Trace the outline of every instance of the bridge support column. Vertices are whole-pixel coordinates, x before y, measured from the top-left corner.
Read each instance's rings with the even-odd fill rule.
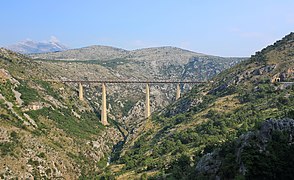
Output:
[[[107,120],[107,111],[106,96],[106,87],[105,83],[102,83],[102,102],[101,117],[101,123],[106,126],[106,125],[110,125],[109,124]]]
[[[180,97],[181,93],[180,84],[178,82],[177,86],[176,95],[176,99],[177,101]]]
[[[146,87],[146,105],[145,114],[145,118],[148,118],[149,117],[151,113],[150,112],[150,92],[149,85],[147,82]]]
[[[83,87],[81,82],[79,82],[79,100],[83,101],[84,100],[83,93]]]

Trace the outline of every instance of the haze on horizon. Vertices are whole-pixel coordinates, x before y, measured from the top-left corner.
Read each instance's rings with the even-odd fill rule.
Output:
[[[257,1],[251,0],[241,1],[227,0],[223,1],[177,0],[145,0],[141,1],[129,0],[121,1],[109,0],[105,1],[95,0],[74,0],[70,1],[60,0],[41,1],[33,0],[19,1],[15,0],[1,2],[1,21],[0,46],[10,45],[26,39],[31,39],[37,41],[43,41],[52,37],[55,41],[59,41],[71,48],[77,48],[92,45],[106,45],[131,50],[140,48],[164,46],[173,46],[207,54],[223,56],[248,56],[288,34],[293,31],[294,21],[294,0],[261,0]]]

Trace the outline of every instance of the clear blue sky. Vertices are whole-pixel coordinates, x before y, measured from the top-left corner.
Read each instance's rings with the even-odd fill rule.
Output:
[[[1,31],[0,36],[0,46],[6,46],[29,38],[36,41],[42,41],[49,40],[51,36],[55,36],[64,44],[72,48],[82,47],[92,45],[108,45],[131,50],[144,47],[165,46],[174,46],[208,54],[224,56],[250,56],[267,45],[272,43],[294,30],[294,0],[102,0],[3,0],[1,4],[0,13]]]

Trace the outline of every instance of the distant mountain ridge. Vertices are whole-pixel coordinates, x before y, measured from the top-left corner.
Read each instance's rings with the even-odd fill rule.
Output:
[[[26,54],[40,53],[55,52],[64,51],[68,49],[68,47],[67,47],[61,43],[55,38],[47,42],[39,42],[31,40],[27,40],[11,45],[4,47],[15,52]]]
[[[127,50],[110,46],[96,45],[84,47],[83,48],[71,49],[65,51],[59,52],[51,52],[40,54],[35,54],[29,55],[34,59],[60,60],[99,60],[103,61],[111,59],[122,58],[134,58],[139,59],[148,56],[148,59],[151,55],[155,56],[160,55],[160,58],[170,57],[170,55],[181,55],[179,56],[188,55],[189,57],[194,56],[207,56],[204,54],[198,53],[175,47],[168,46],[158,47],[145,48],[133,50]]]

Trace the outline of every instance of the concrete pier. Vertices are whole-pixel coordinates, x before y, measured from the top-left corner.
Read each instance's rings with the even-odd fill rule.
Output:
[[[101,117],[101,123],[106,126],[106,125],[110,125],[109,124],[107,120],[107,106],[106,102],[107,104],[106,99],[106,87],[105,83],[102,83],[102,102]]]
[[[149,85],[147,82],[146,87],[146,105],[145,109],[146,107],[145,112],[145,118],[147,118],[151,115],[150,108],[150,92]]]
[[[177,86],[176,95],[176,100],[178,100],[180,98],[181,94],[180,84],[178,82]]]
[[[79,100],[83,101],[84,100],[83,93],[83,87],[81,82],[79,82]]]
[[[84,101],[84,99],[83,84],[100,83],[102,84],[102,94],[101,115],[101,123],[104,125],[109,125],[108,121],[107,120],[107,110],[106,89],[106,83],[109,84],[146,84],[146,91],[145,118],[149,118],[151,116],[150,95],[150,89],[149,84],[177,84],[176,91],[176,100],[180,99],[181,93],[180,84],[197,84],[208,83],[204,81],[183,81],[163,80],[158,81],[156,80],[151,81],[147,80],[142,81],[130,80],[90,80],[92,81],[86,80],[77,80],[59,81],[47,80],[47,82],[52,82],[73,83],[77,83],[79,86],[79,93],[78,91],[80,101]]]

